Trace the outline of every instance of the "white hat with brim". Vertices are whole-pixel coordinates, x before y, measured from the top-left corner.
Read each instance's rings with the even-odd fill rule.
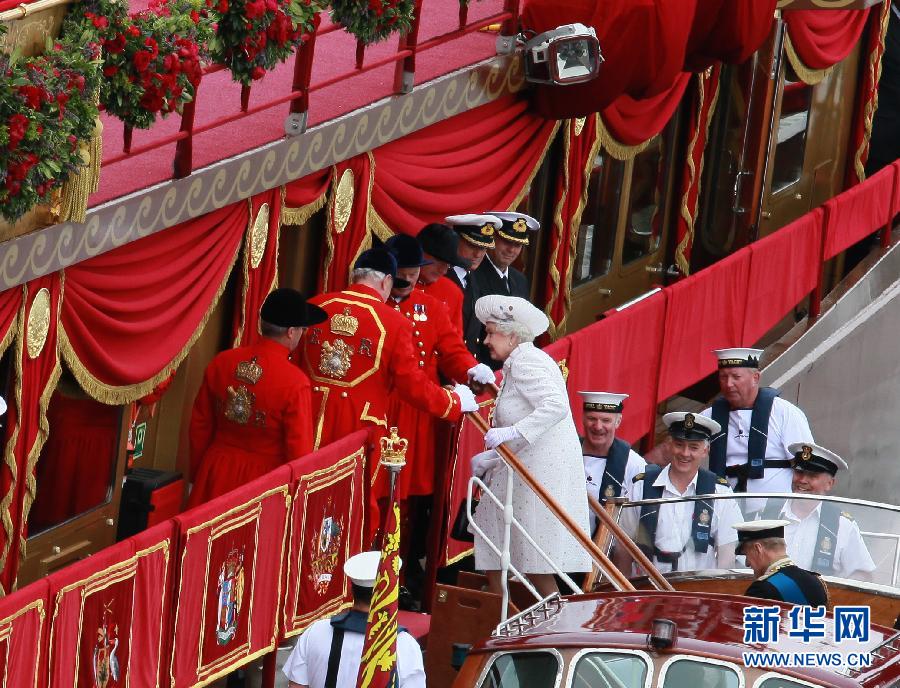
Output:
[[[821,446],[807,442],[797,442],[789,445],[788,450],[793,456],[792,463],[794,469],[812,472],[827,472],[834,477],[839,469],[848,470],[848,464],[837,454]]]
[[[536,337],[544,333],[549,328],[549,320],[545,314],[528,301],[519,297],[493,294],[479,298],[475,305],[475,314],[479,321],[485,325],[491,322],[498,323],[517,322],[523,324]]]
[[[759,363],[764,350],[751,348],[728,348],[713,351],[718,360],[718,369],[739,367],[760,368]]]
[[[583,398],[583,411],[596,411],[610,413],[621,413],[623,409],[623,402],[630,396],[627,394],[622,394],[598,391],[579,391],[578,394]]]
[[[366,551],[355,555],[346,560],[343,567],[345,575],[356,585],[363,587],[374,587],[381,555],[381,551]]]
[[[663,415],[663,421],[672,437],[677,439],[692,440],[710,440],[721,432],[721,427],[717,421],[705,416],[689,412],[670,412]]]

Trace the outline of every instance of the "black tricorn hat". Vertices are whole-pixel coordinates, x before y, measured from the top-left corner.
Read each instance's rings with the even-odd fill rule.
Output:
[[[416,236],[424,252],[438,260],[468,270],[471,266],[471,261],[458,255],[458,248],[460,239],[459,234],[445,224],[437,223],[431,223],[422,228]]]
[[[326,311],[313,304],[309,304],[300,292],[294,289],[283,287],[272,291],[266,298],[260,310],[260,319],[277,327],[308,327],[322,322],[328,318]]]
[[[403,234],[399,234],[389,238],[385,244],[386,248],[393,253],[396,259],[398,268],[413,268],[431,264],[433,261],[425,259],[422,247],[416,238]]]
[[[393,286],[396,288],[403,288],[411,285],[408,281],[397,277],[397,262],[393,253],[383,246],[383,243],[379,241],[379,245],[375,247],[362,252],[354,264],[354,269],[371,269],[389,275],[393,278]]]

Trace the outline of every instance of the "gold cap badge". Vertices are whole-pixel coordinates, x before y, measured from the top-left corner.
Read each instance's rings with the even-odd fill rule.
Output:
[[[808,445],[803,445],[801,454],[800,458],[804,461],[809,461],[812,457],[812,447]]]
[[[495,231],[494,225],[490,223],[485,223],[480,229],[480,233],[484,236],[493,236]]]
[[[683,425],[684,429],[689,430],[693,429],[695,424],[695,417],[692,413],[687,413],[684,418]]]
[[[526,220],[520,218],[513,222],[512,228],[517,232],[525,232],[528,230],[528,226]]]

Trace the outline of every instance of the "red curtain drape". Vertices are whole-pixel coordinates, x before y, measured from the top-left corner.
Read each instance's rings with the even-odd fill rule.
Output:
[[[749,59],[767,37],[772,27],[777,0],[698,0],[696,13],[688,43],[685,69],[692,71],[703,71],[718,62],[739,64]]]
[[[60,362],[57,344],[60,306],[63,288],[61,273],[55,273],[32,281],[22,287],[21,307],[18,318],[20,323],[15,354],[17,375],[15,399],[10,400],[6,418],[6,441],[2,474],[0,512],[3,528],[0,534],[0,586],[4,592],[9,592],[15,583],[25,537],[24,530],[28,515],[35,496],[35,466],[42,447],[48,436],[47,408],[60,373]]]
[[[324,267],[319,276],[319,291],[326,292],[340,290],[347,286],[350,272],[357,256],[372,244],[368,229],[368,220],[371,204],[374,164],[371,153],[357,156],[334,166],[332,183],[327,209],[326,241]]]
[[[376,170],[371,202],[377,215],[376,222],[383,222],[388,231],[414,234],[425,224],[440,220],[448,214],[507,209],[514,205],[524,194],[556,131],[556,124],[530,113],[526,101],[514,96],[508,96],[438,123],[375,150]]]
[[[537,110],[548,119],[560,119],[588,115],[602,110],[624,93],[636,99],[649,98],[669,91],[684,67],[688,44],[698,0],[619,0],[564,2],[557,0],[528,0],[523,8],[522,23],[525,30],[540,33],[568,23],[579,22],[594,28],[597,33],[605,60],[598,77],[590,82],[564,87],[540,86],[536,88],[534,100]]]
[[[305,223],[309,217],[324,205],[332,176],[332,168],[328,167],[289,183],[284,186],[282,213],[282,225],[300,225]]]
[[[690,73],[682,72],[675,77],[670,87],[659,94],[640,99],[636,99],[626,94],[621,95],[601,112],[601,118],[609,133],[618,144],[629,146],[636,146],[652,138],[666,126],[680,103],[691,77]]]
[[[689,275],[691,252],[694,239],[694,228],[699,208],[700,185],[703,171],[704,157],[710,124],[715,110],[719,93],[721,66],[717,65],[708,71],[694,75],[692,88],[692,105],[689,112],[688,131],[690,136],[682,168],[679,212],[675,220],[676,241],[675,262],[682,275]]]
[[[47,668],[45,642],[47,625],[49,621],[49,587],[46,579],[41,579],[23,589],[7,595],[0,600],[0,666],[0,684],[11,688],[15,686],[47,686]]]
[[[10,343],[16,332],[17,317],[19,312],[22,295],[22,291],[19,287],[0,292],[0,354],[2,354]]]
[[[882,59],[885,48],[885,39],[891,13],[891,2],[885,0],[876,10],[869,12],[866,43],[861,57],[862,71],[857,96],[854,102],[855,112],[848,147],[848,159],[853,162],[846,167],[845,188],[859,183],[865,179],[865,165],[868,158],[873,122],[878,103],[878,87],[881,76]]]
[[[668,295],[658,392],[658,399],[664,399],[682,390],[715,370],[716,364],[712,349],[745,345],[743,329],[750,263],[750,249],[746,247],[700,272],[666,288]]]
[[[580,120],[563,121],[563,153],[559,169],[554,178],[554,206],[553,225],[547,229],[550,233],[549,246],[553,247],[549,268],[546,273],[545,286],[546,301],[544,309],[550,321],[549,334],[554,340],[565,331],[565,322],[571,300],[571,276],[577,248],[577,237],[582,215],[587,201],[591,174],[600,143],[596,114]]]
[[[822,246],[823,210],[818,208],[762,239],[750,244],[751,258],[747,303],[743,334],[744,342],[751,346],[761,338],[815,288],[821,269],[820,255]]]
[[[248,221],[248,204],[242,201],[73,266],[66,270],[66,298],[63,305],[61,346],[65,361],[86,391],[103,403],[128,403],[148,393],[168,376],[187,354],[222,292],[236,258]]]
[[[829,68],[847,57],[860,38],[868,19],[869,10],[784,10],[783,16],[790,41],[798,57],[809,70],[820,70]]]
[[[243,245],[241,261],[240,285],[241,299],[235,303],[236,310],[234,321],[234,347],[242,346],[254,343],[259,337],[259,312],[265,298],[277,285],[277,274],[280,230],[282,213],[282,194],[279,188],[253,196],[250,200],[250,218]]]

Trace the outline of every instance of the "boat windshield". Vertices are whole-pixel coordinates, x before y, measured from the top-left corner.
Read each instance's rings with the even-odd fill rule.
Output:
[[[725,571],[748,568],[743,558],[734,554],[737,537],[733,525],[742,521],[761,519],[784,519],[790,523],[784,528],[787,553],[800,567],[832,577],[900,589],[900,507],[854,499],[804,494],[753,494],[692,496],[678,499],[647,500],[623,504],[617,514],[618,523],[653,560],[661,572],[686,571]],[[635,566],[631,572],[636,575],[644,573]]]

